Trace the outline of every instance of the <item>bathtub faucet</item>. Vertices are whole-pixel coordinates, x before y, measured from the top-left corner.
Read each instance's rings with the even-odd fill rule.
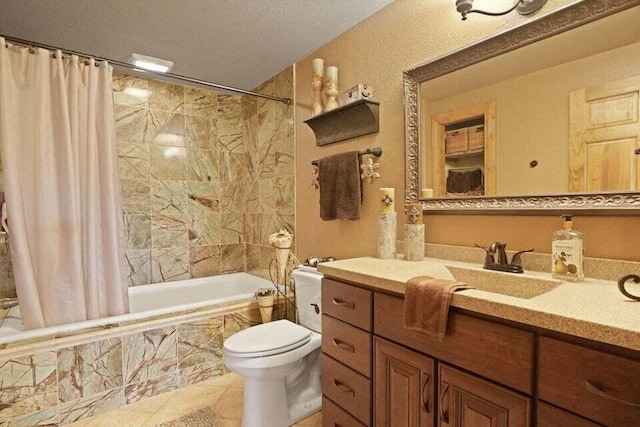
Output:
[[[0,301],[0,309],[8,309],[19,305],[19,303],[18,298],[1,298]]]

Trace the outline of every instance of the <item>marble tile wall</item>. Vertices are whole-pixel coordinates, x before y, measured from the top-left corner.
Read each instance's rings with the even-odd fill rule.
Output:
[[[268,266],[274,255],[274,250],[268,243],[268,236],[272,233],[284,228],[295,234],[294,156],[295,150],[293,119],[293,106],[252,97],[242,97],[242,112],[245,132],[247,187],[245,220],[246,266],[248,272],[268,278]],[[256,91],[280,97],[293,99],[293,67],[289,67],[258,87]]]
[[[294,233],[293,108],[274,101],[219,94],[214,92],[118,74],[114,74],[114,85],[118,146],[126,231],[128,285],[138,285],[244,271],[257,272],[271,256],[265,237],[281,228],[287,228]],[[292,66],[256,89],[268,94],[293,98],[293,70]]]
[[[152,397],[162,393],[185,387],[228,372],[222,361],[222,347],[223,339],[238,331],[261,322],[259,312],[255,303],[228,313],[195,313],[181,319],[159,319],[140,324],[124,325],[106,330],[99,334],[94,331],[77,336],[65,336],[58,340],[47,341],[16,348],[0,349],[0,427],[64,425]]]

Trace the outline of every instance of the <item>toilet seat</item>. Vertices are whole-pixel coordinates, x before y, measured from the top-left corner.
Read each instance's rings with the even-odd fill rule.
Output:
[[[255,326],[241,331],[228,338],[224,343],[224,350],[230,355],[241,358],[266,357],[291,351],[308,343],[311,339],[311,331],[301,326],[286,320],[279,320],[277,321]]]

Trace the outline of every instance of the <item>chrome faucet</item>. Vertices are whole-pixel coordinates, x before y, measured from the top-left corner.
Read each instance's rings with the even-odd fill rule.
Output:
[[[19,303],[18,298],[0,298],[0,309],[8,309],[16,306],[20,304]]]
[[[509,263],[506,251],[506,244],[496,241],[490,244],[488,248],[485,248],[476,244],[475,246],[482,249],[486,252],[485,262],[483,268],[492,270],[515,273],[523,273],[523,269],[521,263],[521,256],[523,253],[532,252],[534,249],[525,250],[517,252],[513,255],[510,263]],[[495,255],[497,255],[497,260],[495,259]]]

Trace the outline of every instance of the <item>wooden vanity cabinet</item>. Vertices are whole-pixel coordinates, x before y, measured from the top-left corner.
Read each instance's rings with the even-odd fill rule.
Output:
[[[419,333],[405,329],[403,324],[404,298],[332,280],[323,279],[323,393],[330,409],[322,424],[330,427],[358,425],[392,426],[521,427],[535,426],[550,427],[640,426],[640,352],[618,349],[551,332],[469,314],[454,309],[450,312],[446,337],[440,342],[430,340]]]
[[[640,426],[640,359],[634,360],[548,337],[541,337],[539,342],[538,369],[538,395],[539,399],[605,425],[618,426]]]
[[[375,356],[374,387],[374,418],[376,426],[418,426],[429,427],[434,425],[436,404],[434,400],[436,383],[435,369],[436,363],[434,359],[381,338],[375,336],[374,341]]]
[[[322,349],[323,353],[322,364],[323,418],[323,425],[332,427],[373,426],[372,417],[372,291],[328,279],[323,279],[322,288]]]
[[[538,400],[537,405],[537,427],[601,427],[604,425],[595,423],[573,414]]]
[[[530,399],[508,389],[441,363],[439,367],[438,406],[438,426],[456,426],[473,427],[490,426],[529,427],[531,418]]]

